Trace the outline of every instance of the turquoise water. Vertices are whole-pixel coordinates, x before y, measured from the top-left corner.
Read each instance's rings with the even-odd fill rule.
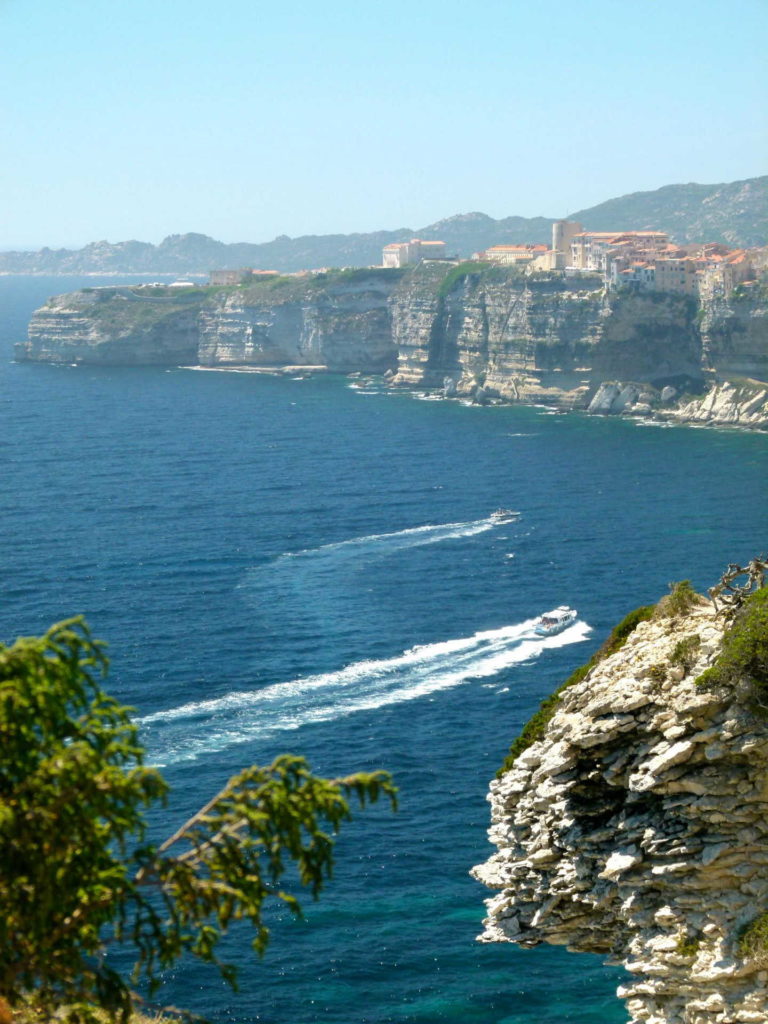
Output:
[[[152,823],[158,835],[169,832],[238,768],[288,750],[307,755],[318,772],[336,775],[360,768],[387,767],[402,788],[399,814],[378,807],[359,815],[341,836],[335,881],[301,923],[273,914],[273,942],[263,962],[253,963],[245,931],[230,936],[227,953],[243,967],[241,992],[233,995],[209,970],[187,963],[167,975],[160,997],[222,1021],[315,1024],[458,1021],[479,1024],[617,1024],[627,1018],[613,994],[622,972],[559,949],[477,945],[485,892],[466,872],[488,854],[486,788],[509,743],[541,698],[584,660],[626,610],[659,598],[670,581],[689,577],[699,589],[712,584],[726,564],[766,550],[767,436],[683,428],[662,429],[527,408],[475,408],[376,389],[364,393],[342,378],[287,380],[233,373],[15,365],[9,360],[32,309],[48,295],[84,283],[83,279],[0,278],[0,401],[3,415],[0,636],[9,640],[81,611],[110,646],[112,692],[137,708],[148,747],[175,787],[171,806]],[[535,640],[530,619],[563,602],[579,609],[578,622],[557,638]],[[489,516],[499,506],[520,510],[520,519],[501,525]]]

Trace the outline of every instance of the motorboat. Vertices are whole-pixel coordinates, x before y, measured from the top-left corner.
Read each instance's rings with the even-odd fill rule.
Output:
[[[577,611],[564,605],[544,614],[535,621],[534,628],[534,632],[540,636],[551,636],[560,633],[576,620],[577,616]]]
[[[490,514],[490,519],[495,522],[504,522],[517,517],[521,514],[519,512],[504,508],[499,508]]]

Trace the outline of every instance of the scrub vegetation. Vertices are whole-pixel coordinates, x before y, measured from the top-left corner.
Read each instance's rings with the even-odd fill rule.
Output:
[[[443,299],[457,286],[459,282],[472,275],[479,275],[485,270],[492,266],[491,262],[477,261],[466,261],[452,267],[441,281],[438,288],[438,296]]]
[[[721,652],[713,665],[702,673],[696,680],[698,685],[710,687],[734,686],[738,683],[750,683],[760,708],[768,711],[768,587],[762,587],[747,598],[736,615],[730,628],[724,635]]]
[[[749,959],[762,968],[768,967],[768,912],[764,912],[758,916],[743,929],[738,942],[738,953],[745,959]]]
[[[687,614],[691,609],[704,600],[693,588],[689,580],[684,580],[679,582],[669,584],[670,592],[658,602],[653,617],[655,619],[662,619],[666,618],[673,619],[679,616]]]

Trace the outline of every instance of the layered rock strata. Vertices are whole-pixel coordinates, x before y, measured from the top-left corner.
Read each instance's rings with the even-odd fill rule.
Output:
[[[196,362],[198,346],[198,304],[178,301],[171,297],[159,299],[142,299],[130,288],[93,288],[53,297],[35,313],[29,327],[27,342],[16,346],[16,359],[46,362],[113,365],[183,365]]]
[[[517,269],[429,262],[407,270],[362,269],[271,280],[235,288],[195,289],[188,295],[131,288],[96,288],[54,298],[33,315],[27,341],[16,346],[16,359],[54,362],[268,367],[317,366],[338,372],[388,373],[393,386],[442,388],[445,393],[485,401],[543,402],[603,414],[645,416],[689,422],[768,427],[768,291],[765,284],[735,292],[728,300],[715,296],[698,308],[689,297],[665,294],[604,294],[599,278],[568,278],[551,274],[526,275]]]
[[[763,381],[768,380],[768,287],[765,282],[750,289],[742,287],[735,290],[728,298],[717,294],[703,302],[697,315],[702,339],[703,366],[723,378],[756,378]]]
[[[205,366],[325,365],[331,371],[381,373],[397,365],[397,352],[392,339],[388,300],[397,279],[397,275],[359,272],[353,275],[297,281],[274,287],[259,285],[222,293],[221,299],[200,311],[198,361]]]
[[[597,664],[581,682],[565,690],[543,739],[526,749],[503,776],[491,784],[492,826],[489,835],[498,852],[472,873],[498,893],[489,901],[482,941],[508,941],[527,947],[546,942],[599,954],[624,965],[632,978],[620,989],[634,1024],[763,1024],[768,1018],[768,973],[761,964],[739,955],[740,931],[768,907],[768,723],[750,711],[743,694],[707,692],[694,684],[695,677],[713,662],[721,648],[723,624],[704,603],[682,618],[641,622],[618,653]],[[682,640],[688,658],[680,660]]]
[[[447,377],[457,394],[472,395],[482,386],[486,397],[513,400],[537,400],[547,395],[573,405],[588,389],[594,350],[602,336],[605,316],[599,280],[586,280],[577,285],[548,275],[532,279],[511,268],[496,268],[484,273],[468,273],[449,287],[445,287],[445,271],[433,266],[416,269],[392,296],[392,330],[399,357],[395,383],[413,386],[442,386]]]

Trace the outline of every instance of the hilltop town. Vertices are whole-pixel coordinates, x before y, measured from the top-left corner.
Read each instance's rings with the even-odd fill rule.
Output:
[[[698,299],[711,299],[719,295],[726,296],[739,286],[749,290],[768,261],[766,248],[734,248],[720,242],[674,242],[667,232],[654,230],[585,231],[580,221],[559,219],[552,224],[550,245],[534,242],[492,245],[474,253],[468,262],[486,266],[500,265],[516,267],[528,274],[547,273],[568,278],[599,277],[607,291],[626,289],[638,292],[662,292],[682,294]],[[414,237],[406,241],[386,243],[382,250],[380,266],[385,269],[401,269],[425,263],[441,263],[455,266],[467,262],[449,251],[446,241]],[[278,276],[280,271],[248,268],[211,270],[208,283],[215,286],[233,286]],[[321,267],[285,275],[301,277],[311,273],[327,272],[331,268]]]
[[[472,260],[486,264],[513,265],[532,273],[539,271],[560,272],[566,276],[600,275],[606,288],[670,292],[705,298],[728,294],[739,285],[747,287],[754,282],[758,268],[765,264],[765,250],[759,249],[731,248],[721,243],[674,243],[666,232],[649,230],[585,231],[578,221],[560,220],[553,223],[551,247],[538,243],[494,245],[473,254]],[[459,263],[448,256],[446,243],[442,241],[426,241],[416,238],[406,242],[386,244],[382,252],[382,267],[402,267],[425,261],[437,260]]]

